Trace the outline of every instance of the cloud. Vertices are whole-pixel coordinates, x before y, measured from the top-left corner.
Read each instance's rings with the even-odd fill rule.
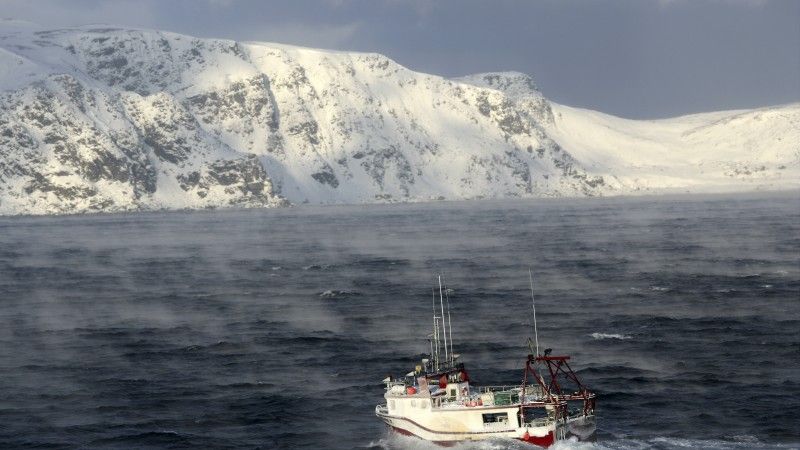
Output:
[[[234,2],[234,0],[206,0],[209,5],[213,7],[217,7],[226,8],[231,6]]]
[[[435,7],[437,7],[437,2],[429,0],[386,0],[386,4],[394,6],[402,6],[407,7],[414,11],[419,18],[426,17],[431,14]]]
[[[724,4],[748,7],[764,7],[770,0],[704,0],[708,3]],[[662,7],[669,7],[678,4],[683,4],[698,3],[697,0],[658,0],[658,4]]]
[[[154,3],[146,1],[121,0],[112,2],[82,1],[67,2],[63,1],[33,2],[25,0],[0,0],[0,10],[5,17],[11,17],[23,19],[48,27],[57,27],[74,26],[97,23],[120,25],[131,24],[138,26],[152,27],[155,23]]]
[[[338,25],[314,24],[296,22],[294,23],[269,24],[256,29],[251,29],[249,33],[255,39],[319,48],[339,49],[352,44],[352,40],[359,32],[362,23],[356,22]]]

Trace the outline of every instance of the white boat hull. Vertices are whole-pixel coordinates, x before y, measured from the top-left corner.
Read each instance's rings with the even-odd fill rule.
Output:
[[[553,422],[540,426],[515,426],[518,424],[500,423],[478,429],[469,425],[471,415],[486,413],[508,412],[510,417],[516,417],[518,408],[486,408],[457,409],[432,412],[424,415],[407,416],[391,415],[385,409],[377,408],[375,414],[397,433],[413,436],[442,445],[451,445],[459,442],[503,438],[519,440],[542,447],[548,447],[557,441],[572,438],[582,441],[593,441],[595,437],[595,419],[593,415],[571,417],[564,421]]]

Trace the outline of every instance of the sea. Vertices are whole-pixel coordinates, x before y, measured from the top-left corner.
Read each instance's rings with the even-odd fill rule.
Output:
[[[432,330],[431,296],[440,275],[450,297],[453,347],[477,385],[519,384],[532,334],[529,268],[533,277],[540,344],[567,356],[582,381],[597,392],[597,443],[557,443],[556,449],[800,448],[800,192],[738,195],[446,202],[360,206],[304,206],[274,209],[163,212],[0,218],[0,448],[435,449],[430,443],[390,433],[373,412],[384,395],[383,377],[408,373],[429,351],[427,336]],[[473,449],[528,448],[520,443],[500,440],[456,446]]]

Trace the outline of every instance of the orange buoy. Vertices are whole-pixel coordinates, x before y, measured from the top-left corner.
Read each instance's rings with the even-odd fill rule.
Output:
[[[526,441],[530,439],[530,435],[527,430],[526,431],[522,437],[522,439]]]
[[[416,394],[417,392],[416,388],[412,386],[408,386],[406,392],[407,390],[407,394],[412,395]]]

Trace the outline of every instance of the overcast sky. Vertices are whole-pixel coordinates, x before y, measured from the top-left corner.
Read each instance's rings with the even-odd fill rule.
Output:
[[[800,101],[800,1],[796,0],[451,0],[363,0],[267,1],[259,0],[0,0],[0,16],[27,20],[51,27],[107,23],[168,30],[197,36],[280,42],[324,48],[380,52],[412,69],[447,76],[458,76],[477,72],[511,70],[531,73],[546,96],[555,101],[634,118],[656,118],[695,112],[765,106]]]

